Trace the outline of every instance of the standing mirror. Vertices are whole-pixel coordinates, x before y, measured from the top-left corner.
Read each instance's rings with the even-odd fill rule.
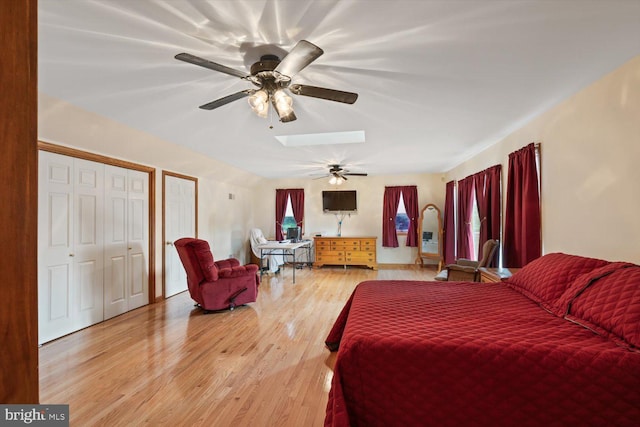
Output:
[[[443,264],[442,247],[442,219],[440,210],[435,204],[428,204],[422,209],[419,220],[418,235],[419,240],[418,247],[418,256],[415,262],[424,265],[424,260],[427,259],[438,261],[438,272],[442,269]]]

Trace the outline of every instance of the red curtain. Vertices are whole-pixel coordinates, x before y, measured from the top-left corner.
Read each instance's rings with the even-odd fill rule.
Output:
[[[497,165],[487,169],[486,187],[485,196],[488,200],[487,223],[487,238],[490,239],[501,240],[501,192],[502,188],[501,181],[501,165]],[[498,259],[497,255],[488,265],[488,267],[497,267]]]
[[[406,242],[406,246],[411,247],[417,247],[418,243],[417,226],[419,214],[417,186],[405,186],[401,187],[402,191],[402,196],[406,212],[410,222],[408,228]]]
[[[474,176],[469,176],[458,182],[458,205],[457,248],[457,257],[460,258],[474,259],[473,242],[471,222],[472,212]]]
[[[385,191],[383,200],[382,231],[382,247],[399,247],[396,231],[396,224],[395,220],[399,204],[400,196],[402,192],[402,187],[385,187]]]
[[[289,195],[289,191],[285,189],[276,189],[275,212],[275,231],[277,240],[283,240],[282,225],[286,211],[287,201]]]
[[[489,239],[493,239],[500,240],[500,190],[501,165],[496,165],[474,175],[474,185],[480,221],[478,259],[481,259],[483,255],[482,248],[485,242]]]
[[[455,236],[456,236],[455,223],[455,181],[451,181],[446,184],[446,189],[443,226],[443,246],[444,264],[451,264],[455,262],[455,245],[456,241]]]
[[[299,226],[302,230],[303,225],[304,211],[304,189],[290,189],[289,194],[291,201],[294,218],[298,227]]]
[[[509,162],[505,217],[503,255],[503,264],[507,267],[522,267],[531,261],[541,256],[541,219],[538,176],[536,164],[536,146],[532,143],[509,155]]]
[[[297,226],[302,227],[303,225],[304,211],[304,189],[276,189],[275,218],[276,222],[275,226],[276,230],[276,239],[281,240],[285,239],[282,233],[282,226],[286,212],[287,201],[290,197],[292,206],[293,213]]]

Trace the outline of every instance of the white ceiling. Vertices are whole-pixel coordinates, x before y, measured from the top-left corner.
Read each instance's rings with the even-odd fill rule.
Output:
[[[640,53],[640,0],[473,1],[273,0],[220,1],[216,0],[39,0],[39,91],[264,177],[306,177],[330,163],[346,163],[351,171],[378,174],[445,172]],[[326,53],[298,74],[292,81],[359,93],[354,106],[292,94],[297,121],[285,123],[257,117],[243,98],[213,111],[199,110],[198,105],[253,86],[244,80],[173,59],[177,53],[186,52],[244,71],[264,53],[285,54],[302,38],[321,47]],[[275,136],[341,132],[365,131],[365,143],[283,146]]]

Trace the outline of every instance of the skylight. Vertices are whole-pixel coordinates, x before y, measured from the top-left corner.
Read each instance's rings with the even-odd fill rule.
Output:
[[[365,134],[363,130],[358,131],[334,132],[309,134],[289,135],[276,136],[276,138],[284,147],[292,147],[322,145],[344,144],[365,143]]]

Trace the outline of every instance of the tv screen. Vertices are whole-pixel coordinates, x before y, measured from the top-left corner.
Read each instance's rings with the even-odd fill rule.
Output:
[[[345,190],[343,191],[323,191],[322,193],[323,211],[328,212],[352,212],[357,210],[356,194],[356,190]]]
[[[301,239],[301,227],[291,227],[286,229],[286,239],[290,240],[295,243]]]

